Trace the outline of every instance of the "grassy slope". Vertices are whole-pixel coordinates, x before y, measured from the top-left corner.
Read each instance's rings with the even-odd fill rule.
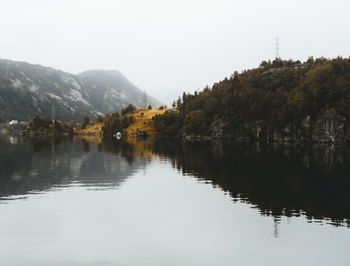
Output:
[[[154,122],[152,121],[152,117],[156,115],[160,115],[164,114],[165,110],[153,110],[141,109],[127,115],[128,116],[133,116],[135,120],[135,122],[126,129],[128,135],[135,135],[137,130],[137,129],[142,130],[146,130],[149,135],[156,135],[158,134],[155,129],[154,126]]]
[[[128,117],[133,115],[135,122],[131,125],[126,129],[126,130],[129,135],[136,135],[137,129],[142,130],[146,130],[149,135],[156,135],[158,134],[155,129],[154,126],[154,122],[152,121],[152,117],[156,115],[162,115],[167,110],[156,110],[140,109],[130,114],[127,114]],[[76,131],[77,133],[87,135],[99,135],[102,130],[103,124],[104,123],[96,123],[89,125],[84,129]]]
[[[103,124],[102,122],[100,123],[94,123],[90,125],[86,126],[86,128],[79,130],[77,132],[82,134],[93,135],[98,135],[102,130]]]

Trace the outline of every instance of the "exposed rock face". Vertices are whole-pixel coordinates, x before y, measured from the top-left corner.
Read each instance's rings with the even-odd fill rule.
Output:
[[[52,118],[64,121],[69,121],[73,120],[80,121],[87,115],[93,118],[99,115],[119,111],[130,103],[140,107],[141,103],[145,102],[157,108],[160,103],[152,97],[145,94],[124,77],[119,71],[88,71],[78,75],[68,73],[55,69],[43,66],[26,63],[0,59],[0,123],[4,122],[8,122],[12,120],[27,121],[37,115],[44,116],[50,115]]]
[[[30,119],[36,115],[49,115],[56,119],[67,120],[79,120],[86,115],[93,117],[98,115],[98,113],[87,100],[87,95],[83,88],[81,81],[77,79],[75,75],[39,65],[34,65],[23,62],[18,62],[7,60],[0,60],[0,122],[4,122],[14,120],[25,121]]]
[[[340,143],[344,143],[350,141],[350,126],[347,118],[336,113],[335,109],[329,109],[321,112],[315,117],[308,116],[296,123],[290,123],[281,128],[276,128],[267,124],[262,120],[228,126],[220,120],[210,124],[209,135],[212,139],[235,139],[239,141],[258,141],[281,142],[291,143],[300,142]]]
[[[318,116],[312,129],[312,140],[319,142],[344,142],[346,137],[345,126],[346,128],[346,118],[338,115],[334,109],[330,109],[325,111]]]

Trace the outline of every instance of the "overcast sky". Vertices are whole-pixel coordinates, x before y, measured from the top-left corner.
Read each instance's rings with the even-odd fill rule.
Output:
[[[184,91],[191,92],[231,75],[235,70],[239,71],[256,66],[263,60],[273,59],[275,55],[275,39],[277,35],[280,40],[280,56],[284,59],[290,58],[304,60],[309,56],[350,57],[350,0],[315,1],[301,0],[215,0],[211,1],[199,0],[59,0],[0,0],[0,58],[24,61],[49,66],[73,73],[91,69],[118,69],[132,82],[143,90],[168,104]]]

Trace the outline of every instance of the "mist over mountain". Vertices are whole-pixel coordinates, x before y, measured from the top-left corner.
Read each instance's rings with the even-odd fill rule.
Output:
[[[155,107],[161,105],[159,101],[148,95],[130,82],[127,78],[118,71],[114,70],[106,71],[108,70],[91,70],[80,73],[78,76],[84,84],[84,89],[87,94],[88,100],[94,107],[98,111],[104,113],[110,113],[116,110],[120,110],[131,103],[140,108],[145,108],[150,104]]]
[[[49,115],[56,119],[68,121],[73,120],[80,121],[86,114],[93,118],[100,114],[104,114],[119,111],[130,103],[140,107],[144,104],[159,105],[160,103],[152,97],[147,95],[129,81],[119,71],[107,71],[101,70],[84,72],[78,75],[68,73],[48,67],[21,62],[0,59],[0,122],[5,122],[14,119],[23,121],[27,121],[36,115]]]

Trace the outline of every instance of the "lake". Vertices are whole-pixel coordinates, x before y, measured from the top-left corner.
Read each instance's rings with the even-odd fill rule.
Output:
[[[313,145],[241,144],[230,142],[193,143],[170,139],[156,139],[138,140],[131,138],[122,141],[104,142],[95,137],[65,138],[19,138],[8,136],[0,136],[0,265],[103,265],[318,265],[350,265],[350,148],[325,145]]]

